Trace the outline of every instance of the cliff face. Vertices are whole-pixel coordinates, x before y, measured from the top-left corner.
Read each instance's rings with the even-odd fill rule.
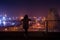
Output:
[[[59,15],[56,9],[55,8],[51,8],[49,11],[47,16],[46,19],[48,21],[47,25],[48,23],[48,30],[55,30],[53,29],[58,28],[58,24],[60,24],[59,19],[60,21]]]

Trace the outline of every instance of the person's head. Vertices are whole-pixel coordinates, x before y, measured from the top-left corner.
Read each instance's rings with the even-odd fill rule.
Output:
[[[24,17],[24,19],[28,18],[28,17],[27,13]]]

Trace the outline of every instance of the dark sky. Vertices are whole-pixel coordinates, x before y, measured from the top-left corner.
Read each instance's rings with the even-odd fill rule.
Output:
[[[0,14],[4,14],[5,13],[10,16],[17,16],[21,15],[19,16],[27,14],[30,16],[46,16],[50,8],[57,8],[59,13],[60,13],[60,1],[58,0],[0,0]]]

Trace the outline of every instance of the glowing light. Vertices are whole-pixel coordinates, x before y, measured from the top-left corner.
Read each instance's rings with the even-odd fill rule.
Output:
[[[39,17],[40,19],[42,18],[40,17]]]
[[[5,31],[7,31],[7,28],[5,28]]]
[[[3,20],[6,20],[5,16],[4,18],[3,16]]]
[[[39,21],[40,19],[41,18],[36,19]]]
[[[0,25],[2,23],[0,19]]]
[[[11,18],[8,19],[11,20]]]
[[[43,19],[46,20],[45,16]]]
[[[29,20],[29,25],[31,23]]]
[[[15,25],[15,23],[12,23],[12,25]]]
[[[25,17],[21,16],[20,19],[23,19]]]
[[[41,17],[38,17],[37,20],[40,21],[41,19]]]
[[[43,17],[42,21],[45,21],[46,19],[47,18]]]
[[[36,18],[35,22],[37,23],[38,21]]]
[[[41,24],[37,23],[38,26],[41,26],[39,25]]]
[[[14,27],[15,30],[19,28],[15,27]]]
[[[4,16],[7,17],[6,13]]]
[[[34,16],[33,18],[38,18]]]
[[[7,24],[5,23],[7,22],[3,21],[4,26]]]

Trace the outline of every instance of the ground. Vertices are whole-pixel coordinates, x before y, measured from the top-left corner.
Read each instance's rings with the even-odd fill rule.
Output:
[[[48,38],[51,39],[51,38],[56,39],[59,35],[60,37],[59,33],[55,33],[57,32],[53,33],[51,32],[47,34],[46,32],[30,32],[28,33],[28,37],[24,37],[24,32],[0,32],[0,39],[2,39],[6,40],[4,39],[9,40],[48,40]]]

